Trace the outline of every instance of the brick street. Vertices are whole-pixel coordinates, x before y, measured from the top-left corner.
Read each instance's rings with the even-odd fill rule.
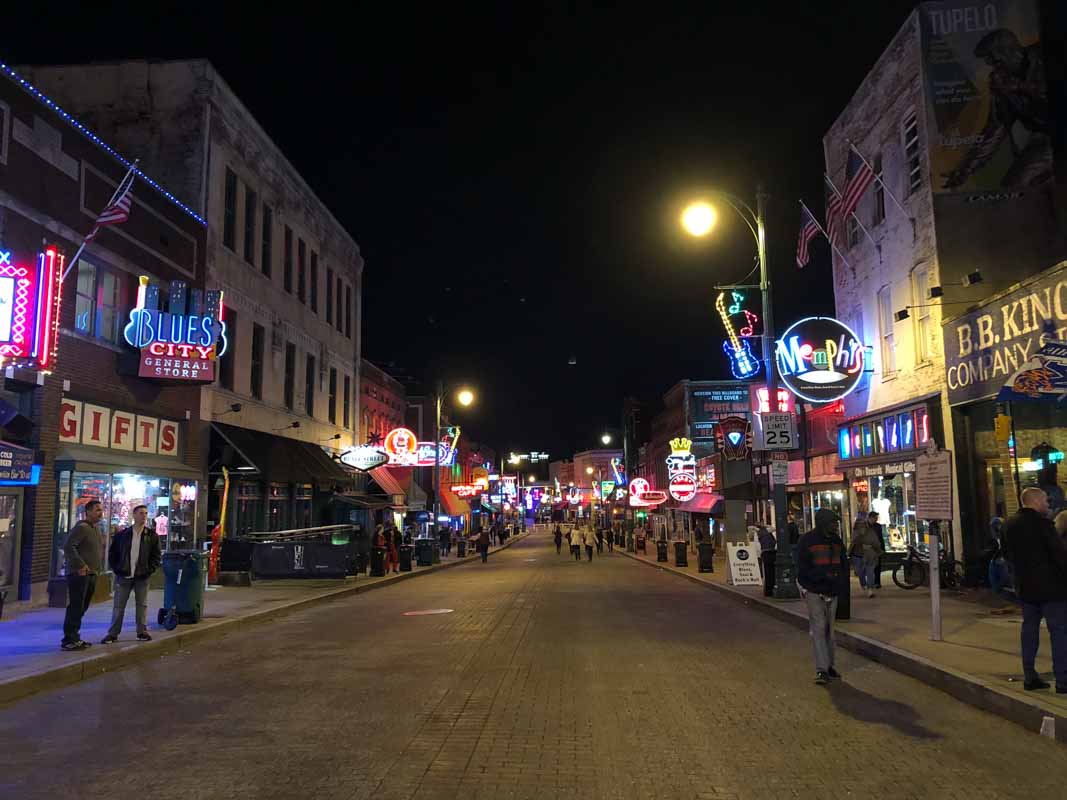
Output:
[[[838,650],[843,683],[815,687],[809,640],[802,632],[675,576],[655,571],[616,555],[578,564],[555,551],[548,536],[535,535],[492,557],[487,565],[473,564],[310,609],[198,647],[0,708],[0,797],[283,798],[845,798],[1053,798],[1064,794],[1067,766],[1062,747],[877,664]],[[442,608],[454,613],[405,617],[402,612]]]

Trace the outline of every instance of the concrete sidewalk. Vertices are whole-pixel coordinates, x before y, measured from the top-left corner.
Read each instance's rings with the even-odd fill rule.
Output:
[[[854,577],[850,620],[836,623],[837,644],[942,689],[964,701],[1038,731],[1046,717],[1054,717],[1056,738],[1067,743],[1067,695],[1056,694],[1053,689],[1036,692],[1024,691],[1019,648],[1021,613],[1018,607],[993,596],[988,590],[942,591],[942,642],[931,641],[930,593],[926,587],[908,591],[896,587],[888,570],[882,577],[882,588],[875,599],[868,599]],[[689,552],[687,567],[675,567],[673,545],[669,549],[669,563],[656,562],[655,543],[649,540],[647,553],[629,553],[617,548],[621,555],[700,583],[724,593],[745,604],[800,627],[808,627],[804,601],[782,601],[764,598],[761,586],[727,586],[725,560],[716,557],[713,573],[699,573],[695,553]],[[1047,630],[1043,626],[1037,666],[1049,682],[1054,684]]]
[[[42,690],[64,686],[138,661],[177,652],[194,642],[231,633],[241,626],[263,622],[319,603],[376,589],[440,570],[481,560],[476,553],[463,558],[443,558],[441,563],[383,577],[352,576],[343,580],[313,580],[287,579],[255,581],[251,587],[209,587],[205,597],[204,618],[196,625],[180,625],[172,632],[156,625],[156,614],[162,603],[162,590],[150,591],[148,603],[148,628],[154,640],[143,643],[136,640],[134,599],[130,598],[118,643],[99,645],[110,624],[112,602],[97,602],[84,614],[81,636],[94,645],[86,650],[69,652],[59,650],[65,609],[41,608],[28,610],[0,619],[0,705]],[[491,549],[489,554],[507,548],[529,534],[520,534]]]

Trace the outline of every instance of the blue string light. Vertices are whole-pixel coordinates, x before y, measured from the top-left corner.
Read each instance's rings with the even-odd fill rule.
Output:
[[[128,169],[132,166],[132,162],[123,156],[32,84],[23,78],[4,62],[0,62],[0,70],[25,91],[43,104],[50,108],[58,115],[87,138],[114,158]],[[191,208],[179,200],[170,192],[138,168],[135,172],[137,177],[152,187],[171,202],[192,217],[202,225],[206,226],[207,222]]]

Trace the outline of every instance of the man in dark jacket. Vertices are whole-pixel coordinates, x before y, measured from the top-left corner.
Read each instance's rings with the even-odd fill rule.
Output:
[[[774,593],[777,540],[774,535],[766,525],[760,525],[757,534],[761,552],[761,559],[763,570],[764,585],[763,594],[767,597],[772,597]]]
[[[1040,620],[1044,617],[1050,636],[1057,693],[1067,694],[1067,546],[1057,535],[1049,514],[1048,494],[1035,486],[1024,490],[1021,496],[1022,508],[1005,524],[1004,535],[1010,560],[1014,569],[1017,595],[1023,606],[1023,620],[1021,632],[1021,651],[1024,674],[1024,688],[1028,690],[1044,689],[1049,687],[1036,670],[1035,662],[1039,644]]]
[[[879,512],[872,510],[868,514],[868,524],[875,533],[880,543],[881,552],[883,556],[887,549],[887,544],[885,536],[885,529],[883,525],[879,523]],[[880,555],[875,570],[875,574],[874,589],[881,589],[882,558]]]
[[[104,514],[100,500],[90,500],[85,506],[83,519],[71,529],[63,543],[63,550],[66,562],[66,575],[68,590],[68,604],[64,620],[61,648],[68,651],[85,649],[91,645],[80,638],[80,628],[83,615],[88,608],[95,593],[96,578],[103,570],[103,539],[96,527]]]
[[[824,685],[832,678],[841,678],[834,666],[834,649],[833,626],[842,584],[848,580],[847,557],[845,546],[839,534],[840,520],[835,512],[822,508],[815,513],[815,528],[803,535],[798,542],[797,581],[804,591],[809,617],[809,627],[813,643],[816,671],[815,683]]]
[[[161,548],[155,531],[146,525],[148,511],[146,505],[138,505],[133,510],[133,524],[119,532],[112,539],[108,553],[108,562],[114,574],[114,601],[111,625],[101,644],[107,644],[117,641],[122,625],[126,607],[131,591],[135,596],[137,640],[150,642],[151,638],[147,630],[147,600],[149,577],[159,567],[161,560]]]

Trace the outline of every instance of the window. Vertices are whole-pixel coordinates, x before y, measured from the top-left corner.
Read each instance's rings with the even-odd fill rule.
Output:
[[[231,250],[235,250],[235,242],[237,211],[237,176],[227,167],[225,173],[225,182],[223,232],[223,245]]]
[[[909,111],[904,118],[902,126],[902,132],[905,166],[906,170],[905,185],[909,196],[922,186],[921,160],[918,123],[915,111]]]
[[[326,320],[327,324],[332,324],[334,315],[333,310],[333,288],[334,274],[332,268],[327,268],[326,274],[325,297],[325,302]]]
[[[306,414],[310,417],[314,417],[314,397],[315,383],[316,361],[314,356],[309,353],[306,359],[305,388],[305,408]]]
[[[283,282],[284,290],[291,294],[293,291],[293,233],[290,227],[285,225],[284,232],[283,273]]]
[[[238,324],[237,313],[229,306],[226,310],[226,331],[228,342],[228,353],[226,357],[218,361],[219,378],[221,386],[226,389],[233,391],[237,348]]]
[[[92,264],[81,258],[78,262],[75,314],[75,329],[81,333],[113,343],[118,343],[122,326],[122,309],[124,305],[125,279],[123,275]]]
[[[294,407],[295,359],[295,345],[287,341],[285,352],[285,371],[284,394],[284,406],[292,411]]]
[[[352,318],[351,287],[345,286],[345,334],[347,338],[351,338],[352,334]]]
[[[0,164],[6,164],[7,160],[9,132],[10,111],[8,105],[0,101]]]
[[[873,187],[873,199],[874,205],[872,215],[872,224],[877,225],[885,220],[885,192],[882,180],[883,175],[882,158],[880,153],[874,157],[873,167],[876,177]]]
[[[858,220],[855,213],[849,215],[846,221],[847,247],[850,248],[854,247],[859,243],[860,237],[860,229]]]
[[[895,342],[893,330],[894,316],[892,305],[892,298],[891,287],[886,285],[877,294],[881,343],[882,369],[883,378],[891,376],[896,371],[895,356]]]
[[[253,328],[250,373],[250,394],[257,399],[262,399],[264,346],[265,342],[265,330],[263,326],[254,323]]]
[[[328,415],[328,421],[333,424],[336,424],[337,379],[337,370],[331,367],[329,377]]]
[[[915,269],[912,273],[914,316],[915,322],[915,359],[917,364],[927,363],[931,360],[932,348],[931,338],[933,334],[932,301],[929,295],[930,283],[930,272],[929,267],[923,266]]]
[[[264,203],[262,213],[262,235],[261,266],[262,274],[267,277],[271,277],[272,271],[273,212],[271,207]]]
[[[255,235],[256,217],[258,200],[256,192],[246,186],[245,193],[245,203],[244,216],[245,220],[244,241],[244,259],[251,265],[255,266],[255,251],[256,239]]]
[[[350,421],[351,383],[351,377],[345,374],[343,384],[344,388],[343,409],[343,418],[342,416],[343,425],[346,429],[349,427]]]
[[[342,314],[343,292],[341,279],[338,275],[336,282],[336,306],[335,327],[338,332],[342,332]]]
[[[297,262],[297,296],[301,303],[306,303],[306,264],[307,250],[305,242],[301,239],[298,239]]]
[[[309,285],[310,307],[313,312],[318,312],[318,254],[313,250],[311,254],[309,280]]]

